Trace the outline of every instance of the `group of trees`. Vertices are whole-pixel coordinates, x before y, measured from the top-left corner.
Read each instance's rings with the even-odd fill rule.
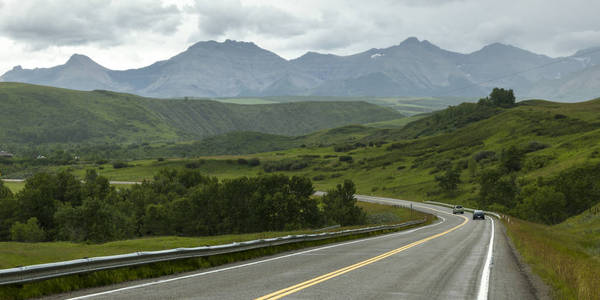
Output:
[[[516,104],[516,99],[514,93],[512,89],[494,88],[488,97],[482,98],[479,100],[478,104],[507,108],[514,107]]]
[[[0,240],[33,241],[44,241],[61,240],[99,242],[143,236],[164,235],[210,235],[313,228],[331,224],[353,225],[365,222],[365,216],[361,209],[355,206],[355,186],[350,180],[339,185],[324,197],[322,205],[312,196],[314,192],[311,180],[304,177],[289,177],[282,175],[272,175],[221,180],[205,176],[196,170],[173,170],[163,169],[156,174],[153,181],[146,181],[126,189],[117,189],[111,186],[106,178],[97,175],[96,171],[88,171],[84,181],[79,180],[67,171],[55,175],[39,173],[27,180],[23,190],[14,195],[0,180]]]
[[[511,214],[526,220],[548,224],[557,224],[569,217],[580,213],[597,203],[600,198],[600,165],[590,165],[576,166],[563,171],[551,178],[540,178],[529,181],[519,177],[525,155],[529,150],[512,146],[503,150],[496,166],[482,170],[477,177],[479,185],[479,193],[477,200],[480,207]]]

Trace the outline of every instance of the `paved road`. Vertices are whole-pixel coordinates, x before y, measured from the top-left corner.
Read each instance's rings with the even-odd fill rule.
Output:
[[[413,202],[414,208],[437,214],[441,220],[428,226],[392,234],[285,253],[275,256],[237,263],[201,271],[89,290],[59,296],[60,298],[79,297],[83,299],[249,299],[253,298],[276,299],[280,297],[289,299],[535,299],[533,291],[526,278],[519,270],[516,259],[512,256],[500,223],[488,219],[484,221],[472,221],[469,212],[462,216],[452,216],[450,209]],[[390,199],[360,196],[359,200],[404,205],[410,205],[411,202]],[[493,246],[492,257],[488,248],[492,240]]]

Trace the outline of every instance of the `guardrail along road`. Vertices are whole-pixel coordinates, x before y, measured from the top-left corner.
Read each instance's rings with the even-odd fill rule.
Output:
[[[439,216],[439,220],[431,225],[385,235],[301,250],[194,272],[82,291],[56,296],[60,298],[89,299],[276,299],[282,298],[291,299],[535,299],[534,291],[521,271],[502,231],[502,225],[488,216],[485,220],[472,220],[472,214],[467,212],[463,215],[453,215],[450,208],[393,199],[364,196],[357,196],[358,200],[407,206]]]

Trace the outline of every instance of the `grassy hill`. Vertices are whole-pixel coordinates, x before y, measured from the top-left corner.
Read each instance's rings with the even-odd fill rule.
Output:
[[[197,139],[234,131],[253,131],[273,134],[300,135],[323,129],[337,127],[349,124],[358,124],[396,119],[402,116],[396,111],[363,102],[302,102],[275,104],[242,105],[202,100],[166,100],[145,98],[133,95],[103,91],[86,92],[17,83],[0,83],[0,140],[4,143],[111,143],[140,143]]]

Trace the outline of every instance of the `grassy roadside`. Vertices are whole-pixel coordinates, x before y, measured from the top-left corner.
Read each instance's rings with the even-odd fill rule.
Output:
[[[556,226],[548,226],[524,221],[513,218],[508,222],[504,222],[509,236],[524,259],[541,278],[552,287],[554,299],[598,299],[600,294],[600,214],[587,211]],[[597,204],[596,209],[600,208]]]
[[[414,214],[414,219],[426,216],[426,223],[410,226],[398,229],[380,231],[341,237],[324,240],[295,243],[251,250],[228,254],[224,254],[206,257],[185,259],[155,263],[132,267],[128,267],[83,274],[73,275],[47,280],[19,285],[0,286],[0,299],[25,299],[66,292],[84,288],[108,285],[128,281],[149,278],[213,267],[228,263],[245,260],[292,250],[361,238],[395,232],[429,224],[435,219],[432,215]],[[390,210],[385,212],[399,217],[411,214],[406,209],[387,206]],[[363,207],[376,210],[375,214],[383,213],[382,205],[369,203]],[[403,218],[402,222],[410,221]]]
[[[155,237],[150,237],[110,242],[101,244],[94,244],[63,242],[24,243],[18,242],[0,242],[0,269],[29,265],[91,257],[121,254],[143,251],[152,251],[188,247],[193,247],[224,244],[291,235],[316,233],[312,230],[297,230],[299,231],[270,232],[194,237],[179,237],[175,236]],[[372,224],[399,223],[416,219],[421,219],[426,215],[416,211],[411,215],[408,209],[358,201],[359,206],[366,212]],[[349,228],[338,228],[337,231]]]

